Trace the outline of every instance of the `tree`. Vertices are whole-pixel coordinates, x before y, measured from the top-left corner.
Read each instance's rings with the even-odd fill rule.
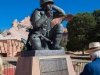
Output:
[[[99,41],[100,39],[100,10],[94,10],[93,14],[95,18],[96,23],[97,23],[95,30],[94,29],[95,33],[94,32],[96,40],[97,41]]]
[[[100,25],[100,10],[94,10],[93,15],[94,16],[97,23],[98,24]]]
[[[95,28],[96,24],[94,16],[93,17],[92,13],[88,13],[87,12],[83,13],[79,13],[75,15],[72,21],[68,22],[67,26],[68,32],[68,38],[69,42],[67,44],[67,50],[70,50],[74,51],[79,50],[77,51],[82,50],[82,51],[84,55],[84,49],[85,51],[88,47],[89,42],[90,44],[92,37],[88,34],[91,34],[91,31],[92,33]]]
[[[1,29],[0,31],[0,35],[2,33]]]

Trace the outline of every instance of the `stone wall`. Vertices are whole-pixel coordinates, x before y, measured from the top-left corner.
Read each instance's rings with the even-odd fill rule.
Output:
[[[20,41],[16,39],[10,39],[6,40],[0,40],[0,54],[7,57],[15,57],[18,52],[22,52],[21,51],[23,47],[23,43]]]

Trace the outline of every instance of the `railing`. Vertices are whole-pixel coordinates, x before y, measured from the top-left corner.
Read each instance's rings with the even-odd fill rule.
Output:
[[[83,70],[85,65],[91,61],[83,61],[85,60],[81,61],[77,60],[78,61],[74,60],[76,61],[72,61],[74,69],[76,73],[76,75],[79,75]]]
[[[4,65],[4,75],[14,75],[15,73],[17,61],[6,61],[8,62],[4,62],[3,67]],[[82,71],[85,65],[89,62],[91,61],[83,61],[85,60],[81,61],[77,60],[72,60],[73,66],[76,73],[76,75],[79,75]]]
[[[12,61],[10,62],[6,62],[3,64],[4,70],[4,75],[14,75],[15,74],[16,66],[17,62],[16,61]]]

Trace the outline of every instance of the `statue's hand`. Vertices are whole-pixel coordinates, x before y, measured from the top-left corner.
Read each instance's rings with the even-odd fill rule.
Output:
[[[51,11],[46,11],[48,12],[44,12],[46,13],[47,17],[52,17],[53,16],[53,12]]]
[[[66,17],[65,15],[63,20],[71,21],[73,19],[74,15],[71,14],[67,14]]]

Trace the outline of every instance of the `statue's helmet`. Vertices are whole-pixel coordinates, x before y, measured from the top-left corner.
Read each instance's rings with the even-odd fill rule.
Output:
[[[44,4],[49,2],[54,3],[54,0],[40,0],[40,6],[42,7]]]

